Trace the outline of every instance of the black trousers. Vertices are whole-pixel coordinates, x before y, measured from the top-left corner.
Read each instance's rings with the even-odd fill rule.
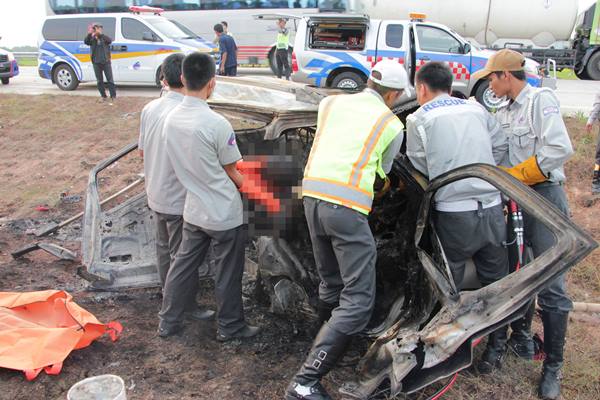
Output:
[[[225,67],[222,76],[237,76],[237,65],[229,67]]]
[[[97,80],[97,86],[101,96],[106,99],[106,94],[103,76],[103,73],[106,78],[111,99],[112,98],[116,98],[116,90],[113,78],[112,68],[111,63],[93,63],[94,72]]]
[[[285,75],[287,81],[288,79],[289,81],[291,72],[289,64],[288,55],[288,49],[277,49],[276,52],[277,74],[277,78],[282,78],[282,75]]]
[[[245,248],[247,236],[247,227],[243,225],[226,231],[212,231],[184,222],[183,227],[182,240],[174,261],[167,274],[163,294],[162,308],[159,314],[161,327],[167,328],[181,323],[184,311],[189,304],[191,295],[197,286],[198,274],[198,266],[203,264],[209,252],[209,248],[212,242],[215,258],[215,294],[217,306],[217,324],[219,333],[229,336],[245,326],[242,297],[242,278],[245,260]]]

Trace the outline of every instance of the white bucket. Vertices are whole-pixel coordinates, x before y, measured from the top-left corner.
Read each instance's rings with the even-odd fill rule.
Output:
[[[123,379],[118,376],[109,374],[87,378],[78,382],[70,388],[67,394],[67,400],[126,400],[125,385]]]

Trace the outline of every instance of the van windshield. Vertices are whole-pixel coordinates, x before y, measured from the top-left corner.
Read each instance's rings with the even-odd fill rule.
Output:
[[[185,32],[179,25],[176,25],[168,19],[159,18],[155,19],[146,19],[149,24],[165,36],[170,39],[193,39],[197,37],[194,33],[186,28]]]

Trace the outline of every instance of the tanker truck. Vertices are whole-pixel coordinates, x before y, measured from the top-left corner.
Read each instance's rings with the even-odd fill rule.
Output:
[[[591,5],[585,12],[578,14],[579,0],[456,0],[450,1],[428,0],[348,0],[348,11],[368,15],[372,18],[407,18],[410,12],[426,13],[428,20],[446,25],[476,46],[492,49],[510,48],[519,51],[543,65],[548,65],[549,60],[556,69],[571,68],[580,79],[600,80],[600,0]]]

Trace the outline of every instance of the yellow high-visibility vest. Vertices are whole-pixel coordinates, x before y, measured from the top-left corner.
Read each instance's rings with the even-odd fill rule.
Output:
[[[369,91],[365,91],[358,94],[331,96],[324,99],[319,106],[317,130],[312,148],[305,169],[301,195],[316,198],[351,208],[368,215],[372,204],[375,175],[385,178],[385,173],[382,168],[382,160],[384,152],[397,135],[401,133],[404,126],[398,118],[383,102],[377,95]]]
[[[277,36],[277,41],[276,48],[279,49],[286,49],[286,51],[289,47],[290,36],[289,31],[289,30],[286,30],[286,33],[279,32]]]

